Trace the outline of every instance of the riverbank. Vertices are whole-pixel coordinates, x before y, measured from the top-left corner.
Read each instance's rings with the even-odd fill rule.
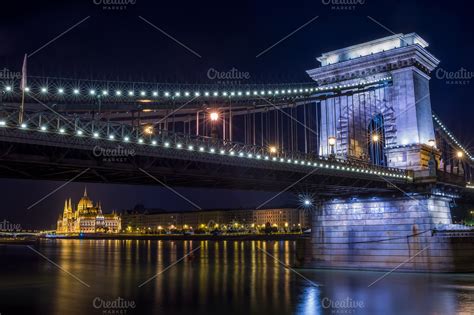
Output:
[[[222,235],[200,234],[187,235],[177,234],[147,234],[143,235],[133,234],[83,234],[81,235],[49,235],[42,237],[49,239],[75,239],[108,240],[295,240],[309,237],[309,234],[240,234],[236,235],[228,234]]]

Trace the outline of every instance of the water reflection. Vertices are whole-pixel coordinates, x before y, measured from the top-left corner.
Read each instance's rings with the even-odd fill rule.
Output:
[[[474,311],[474,276],[467,275],[392,274],[368,289],[369,284],[383,273],[369,272],[322,270],[297,270],[303,275],[316,283],[317,287],[282,265],[293,265],[296,246],[294,241],[142,241],[133,240],[59,240],[52,242],[45,242],[36,248],[50,259],[91,286],[84,285],[27,248],[16,246],[0,246],[2,257],[0,264],[1,281],[0,286],[0,313],[83,314],[104,314],[104,309],[96,309],[92,304],[95,298],[111,301],[121,298],[135,303],[137,307],[125,309],[125,314],[243,314],[412,314],[450,314]],[[187,253],[197,250],[183,259]]]

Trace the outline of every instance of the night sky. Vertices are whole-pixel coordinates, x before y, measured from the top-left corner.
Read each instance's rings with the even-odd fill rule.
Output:
[[[30,57],[28,63],[28,75],[74,78],[193,83],[216,83],[207,76],[209,69],[228,71],[234,68],[250,75],[243,83],[272,83],[305,82],[310,80],[304,71],[318,66],[315,58],[324,52],[390,35],[389,29],[396,33],[416,32],[431,44],[427,49],[441,60],[440,67],[447,71],[457,71],[462,68],[474,73],[474,51],[472,7],[470,1],[384,1],[366,0],[349,10],[337,10],[325,4],[326,0],[296,1],[175,1],[164,2],[137,0],[127,4],[123,10],[106,10],[102,4],[97,5],[91,0],[76,1],[5,1],[0,10],[0,70],[21,71],[23,54],[32,53],[82,20],[80,24]],[[76,203],[82,192],[84,183],[71,183],[30,210],[25,209],[59,186],[59,182],[24,181],[1,179],[0,184],[0,222],[4,219],[30,227],[51,227],[62,210],[64,199],[71,196]],[[470,97],[473,83],[469,80],[457,85],[450,84],[433,73],[431,84],[431,100],[433,109],[468,147],[472,146],[470,139],[474,133],[474,111]],[[91,198],[101,200],[106,211],[130,208],[139,202],[149,207],[181,210],[194,208],[171,192],[159,187],[88,184]],[[204,208],[229,207],[255,207],[275,193],[254,193],[209,191],[181,189],[182,193]],[[289,193],[272,204],[297,204],[297,198]],[[190,49],[186,49],[145,22],[140,16],[149,21]],[[300,27],[294,34],[257,58],[260,53]],[[372,21],[368,16],[380,22],[386,29]]]

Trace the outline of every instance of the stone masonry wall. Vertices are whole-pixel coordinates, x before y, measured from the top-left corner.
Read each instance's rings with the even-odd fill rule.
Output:
[[[459,245],[453,245],[452,239],[436,237],[432,232],[436,224],[451,224],[451,218],[448,198],[436,197],[406,197],[395,199],[384,199],[376,198],[361,200],[347,200],[326,202],[317,213],[313,214],[309,267],[350,268],[359,269],[388,270],[394,268],[399,264],[404,263],[398,270],[417,271],[454,271],[460,258],[452,250]]]

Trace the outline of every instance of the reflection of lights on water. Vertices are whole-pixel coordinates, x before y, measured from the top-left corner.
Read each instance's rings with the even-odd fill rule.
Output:
[[[308,283],[309,287],[305,288],[303,292],[299,298],[299,303],[296,310],[296,314],[322,314],[321,306],[319,298],[320,292],[318,288]]]

